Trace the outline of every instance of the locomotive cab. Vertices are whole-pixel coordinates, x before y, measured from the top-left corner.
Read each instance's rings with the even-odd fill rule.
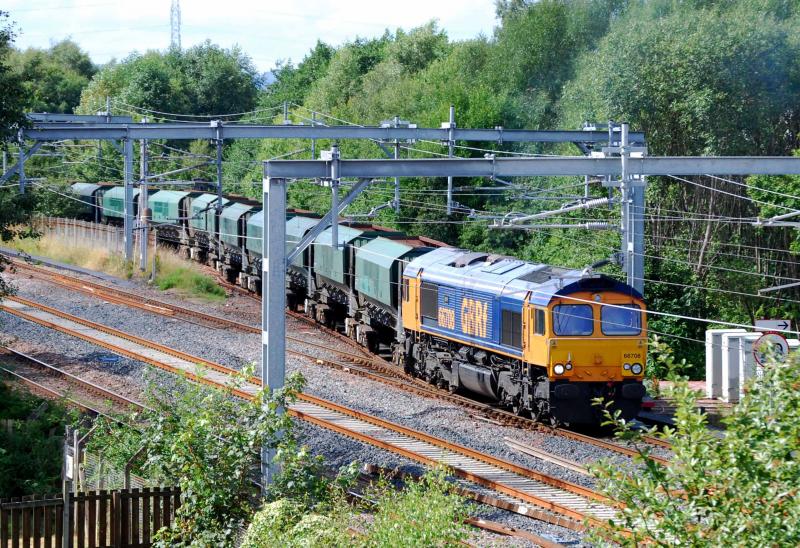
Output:
[[[638,295],[611,290],[596,290],[561,294],[553,298],[546,309],[536,309],[528,315],[534,318],[526,362],[546,365],[547,393],[550,415],[564,423],[590,423],[602,421],[601,410],[591,402],[598,397],[613,401],[612,410],[619,409],[625,419],[634,418],[638,413],[645,391],[642,383],[645,367],[647,346],[645,304]],[[542,334],[536,335],[536,313],[545,324],[538,329]]]

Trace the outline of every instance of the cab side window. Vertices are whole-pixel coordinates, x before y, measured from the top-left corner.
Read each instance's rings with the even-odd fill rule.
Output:
[[[402,299],[405,303],[409,301],[409,279],[407,278],[403,278],[402,285]]]
[[[536,308],[535,310],[534,329],[534,334],[539,335],[545,335],[545,310]]]

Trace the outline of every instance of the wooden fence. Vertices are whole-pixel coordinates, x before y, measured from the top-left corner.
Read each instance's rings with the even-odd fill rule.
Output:
[[[27,497],[20,499],[0,500],[0,548],[29,548],[32,541],[34,547],[63,547],[66,542],[69,548],[141,548],[151,546],[153,536],[160,528],[169,526],[180,503],[179,489],[163,488],[136,489],[108,491],[104,490],[74,493],[69,494],[68,528],[65,535],[63,498],[59,496],[39,497]]]

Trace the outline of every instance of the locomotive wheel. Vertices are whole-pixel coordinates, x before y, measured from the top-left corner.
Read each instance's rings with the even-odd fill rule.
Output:
[[[516,415],[521,417],[525,416],[526,412],[519,397],[515,397],[512,404],[512,412]]]

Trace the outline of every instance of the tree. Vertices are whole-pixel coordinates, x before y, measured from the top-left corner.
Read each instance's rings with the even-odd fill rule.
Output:
[[[601,491],[621,504],[618,521],[596,532],[597,540],[629,546],[644,544],[663,546],[797,546],[800,542],[800,462],[797,458],[800,449],[800,358],[793,356],[786,362],[772,362],[763,368],[763,377],[749,381],[744,398],[723,421],[724,429],[716,432],[709,429],[706,416],[695,404],[697,396],[684,380],[675,378],[677,387],[670,395],[676,403],[675,426],[657,435],[671,442],[673,455],[665,465],[648,460],[649,446],[639,442],[640,435],[619,419],[610,416],[609,424],[618,425],[620,437],[638,444],[640,456],[634,459],[638,465],[634,472],[607,461],[594,469]]]
[[[29,48],[23,51],[14,51],[10,57],[10,63],[14,70],[22,79],[30,110],[38,112],[71,113],[79,105],[81,92],[96,72],[96,68],[87,54],[72,40],[67,39],[53,45],[48,49]]]
[[[25,123],[24,113],[26,106],[26,99],[25,92],[20,75],[15,72],[9,64],[9,59],[13,51],[12,47],[15,36],[14,28],[12,24],[8,22],[8,12],[0,11],[0,141],[5,149],[6,143],[11,139],[16,138],[18,129]]]
[[[149,115],[144,109],[186,115],[204,115],[238,113],[252,110],[256,103],[260,78],[250,58],[238,48],[224,49],[207,41],[183,51],[172,49],[166,52],[154,51],[132,54],[120,62],[111,62],[97,73],[81,95],[80,112],[92,113],[105,104],[106,96],[118,101],[116,107],[124,112],[133,109],[135,115]],[[160,116],[156,113],[149,113],[151,120]]]
[[[60,402],[44,400],[11,388],[12,383],[0,383],[0,420],[8,421],[8,426],[0,431],[0,498],[14,497],[56,492],[60,487],[62,439],[52,432],[62,433],[65,425],[70,420],[70,413]]]
[[[289,61],[279,62],[277,67],[272,71],[276,79],[267,86],[260,100],[259,107],[264,108],[280,107],[285,101],[299,104],[303,103],[308,92],[313,83],[325,76],[331,59],[334,54],[334,48],[318,40],[318,42],[296,67]]]
[[[6,151],[8,142],[16,138],[20,127],[26,125],[25,110],[27,100],[20,76],[8,64],[15,35],[13,26],[8,21],[8,13],[0,10],[0,146]],[[30,196],[21,196],[14,188],[0,188],[0,240],[7,240],[19,234],[18,226],[27,219],[31,206]],[[0,297],[8,293],[11,289],[0,275]],[[4,257],[0,254],[0,273],[3,272],[7,263]]]
[[[650,153],[666,155],[719,154],[784,154],[795,147],[800,121],[796,98],[800,95],[800,43],[795,39],[800,25],[796,19],[784,20],[769,11],[746,2],[731,3],[701,2],[661,2],[630,9],[612,25],[610,31],[600,42],[596,51],[587,52],[579,62],[576,77],[567,87],[562,102],[565,125],[576,127],[583,121],[625,120],[646,133]]]

